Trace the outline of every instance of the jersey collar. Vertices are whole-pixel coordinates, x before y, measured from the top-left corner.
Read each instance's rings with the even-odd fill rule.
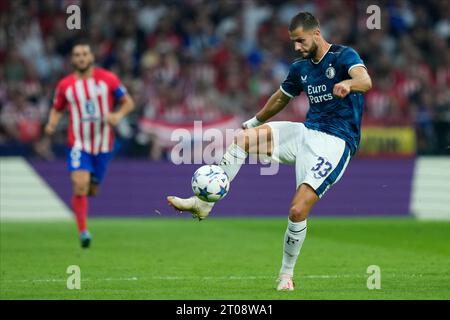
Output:
[[[331,43],[329,47],[327,50],[323,55],[318,62],[314,62],[313,59],[310,59],[311,62],[316,65],[320,63],[329,51],[331,49],[332,45]]]

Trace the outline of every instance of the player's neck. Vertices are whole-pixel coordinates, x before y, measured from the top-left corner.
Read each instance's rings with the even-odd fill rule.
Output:
[[[327,42],[324,40],[322,40],[318,47],[318,49],[315,56],[311,59],[313,63],[317,63],[316,64],[320,62],[329,50],[331,48],[331,44]]]
[[[83,72],[81,72],[77,70],[75,70],[75,77],[78,79],[87,79],[91,77],[92,77],[93,69],[93,67],[91,67],[89,68]]]

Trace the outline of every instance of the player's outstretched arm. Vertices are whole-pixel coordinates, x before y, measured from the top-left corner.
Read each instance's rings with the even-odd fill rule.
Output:
[[[336,97],[343,98],[351,92],[360,92],[364,93],[372,88],[372,82],[370,77],[365,67],[358,66],[351,69],[349,73],[352,79],[345,80],[340,82],[335,85],[333,89],[333,93]]]
[[[55,132],[57,125],[58,124],[60,120],[62,115],[62,111],[57,110],[53,108],[52,108],[50,112],[49,119],[45,127],[45,133],[50,136],[51,135]]]
[[[120,100],[120,105],[118,110],[109,114],[107,120],[110,125],[115,126],[128,114],[134,110],[134,102],[130,95],[129,94],[125,94]]]
[[[265,122],[278,113],[288,104],[291,98],[283,93],[279,88],[269,99],[261,110],[257,113],[255,117],[243,123],[243,127],[248,128],[255,127]]]

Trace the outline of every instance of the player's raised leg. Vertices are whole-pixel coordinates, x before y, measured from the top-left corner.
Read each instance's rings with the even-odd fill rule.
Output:
[[[267,123],[258,127],[242,130],[235,136],[234,141],[228,148],[219,165],[227,174],[231,182],[236,176],[249,154],[257,154],[266,156],[270,156],[272,152],[272,128]]]
[[[77,170],[71,172],[71,178],[73,186],[72,207],[73,211],[75,215],[78,229],[80,237],[81,246],[85,248],[89,247],[91,241],[91,237],[87,229],[88,200],[87,198],[89,190],[90,180],[90,172],[86,170]]]
[[[284,236],[283,255],[281,268],[278,281],[277,290],[285,290],[290,291],[294,289],[293,276],[294,272],[294,268],[307,232],[307,218],[314,205],[319,199],[315,191],[307,184],[301,184],[296,193],[292,201],[289,212],[288,225]]]
[[[245,129],[241,131],[235,136],[234,141],[228,148],[219,165],[225,172],[228,176],[230,182],[235,178],[241,167],[244,163],[249,154],[258,154],[268,156],[270,156],[272,152],[272,128],[268,125],[262,125],[256,128]],[[192,212],[193,216],[201,220],[208,216],[214,205],[214,203],[205,202],[195,196],[185,199],[173,196],[167,197],[169,205],[180,211],[187,211]]]

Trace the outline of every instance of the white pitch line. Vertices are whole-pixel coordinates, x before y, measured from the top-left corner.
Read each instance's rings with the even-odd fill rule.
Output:
[[[68,280],[66,279],[26,279],[14,280],[6,279],[8,280],[3,280],[0,282],[65,282]],[[113,278],[93,279],[81,279],[81,281],[136,281],[139,279],[136,277],[133,277],[129,278]]]
[[[190,280],[257,280],[276,279],[276,276],[187,276],[154,276],[150,277],[141,277],[109,278],[91,279],[89,278],[80,280],[84,282],[89,281],[97,282],[108,281],[127,281],[150,280],[171,280],[175,281]],[[351,278],[365,278],[368,276],[364,274],[323,274],[319,275],[298,275],[299,280],[303,278],[311,279],[328,279]],[[66,282],[68,279],[22,279],[16,280],[6,279],[0,281],[1,282],[19,283],[32,282]],[[416,277],[423,277],[423,274],[390,274],[386,277],[405,277],[409,278]]]
[[[157,276],[151,277],[151,279],[166,280],[246,280],[269,279],[275,279],[277,278],[276,274],[271,276],[202,276],[204,277],[198,276],[185,277],[171,276]],[[336,278],[366,278],[366,275],[352,274],[323,274],[321,275],[299,275],[298,278],[321,278],[325,279]]]
[[[138,278],[136,277],[122,278],[112,278],[88,279],[81,279],[81,281],[127,281],[150,280],[247,280],[270,279],[276,279],[276,276],[193,276],[189,277],[183,276],[155,276],[151,277]],[[334,278],[347,278],[366,277],[362,275],[344,275],[304,275],[299,278],[321,278],[325,279]],[[24,279],[14,280],[6,279],[1,282],[64,282],[68,279]]]

